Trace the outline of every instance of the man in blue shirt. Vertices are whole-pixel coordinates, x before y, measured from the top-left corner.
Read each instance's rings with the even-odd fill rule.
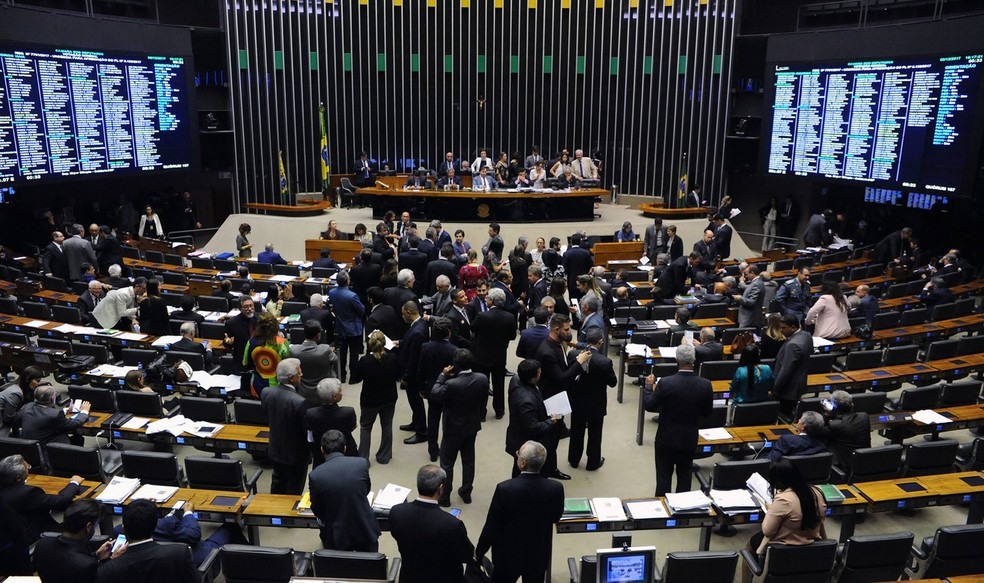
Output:
[[[257,255],[257,261],[260,263],[266,263],[276,265],[284,265],[288,263],[280,254],[274,251],[274,247],[272,243],[267,243],[265,246],[265,250]]]
[[[346,377],[346,361],[350,369],[354,368],[355,364],[362,352],[363,345],[362,340],[364,332],[363,320],[365,313],[365,308],[357,294],[349,288],[349,271],[342,271],[337,274],[336,279],[337,286],[329,291],[329,300],[334,312],[336,320],[336,334],[342,338],[339,348],[339,358],[340,380],[345,381]]]

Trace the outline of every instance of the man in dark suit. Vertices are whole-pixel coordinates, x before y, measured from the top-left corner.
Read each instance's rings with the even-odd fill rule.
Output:
[[[469,539],[465,525],[461,520],[441,511],[437,504],[447,487],[445,472],[437,465],[429,464],[420,468],[417,474],[417,499],[413,502],[394,505],[389,514],[390,533],[397,542],[402,562],[400,570],[400,583],[464,583],[462,564],[474,561],[474,547]]]
[[[918,296],[930,314],[932,314],[933,308],[938,305],[952,303],[956,300],[953,294],[950,290],[941,276],[935,276],[924,287]]]
[[[426,283],[426,295],[432,295],[437,291],[435,282],[438,276],[443,275],[447,276],[452,286],[456,286],[459,269],[458,265],[454,261],[454,252],[449,243],[446,247],[442,246],[440,250],[440,258],[428,263],[423,278]]]
[[[402,309],[406,302],[411,301],[418,305],[418,313],[421,309],[417,294],[412,290],[415,286],[415,275],[413,271],[409,269],[400,269],[397,275],[397,286],[386,288],[384,292],[386,303],[392,307],[395,313],[400,314]],[[390,337],[394,340],[401,340],[408,330],[409,324],[402,320],[399,332],[396,337]]]
[[[471,504],[475,472],[475,444],[478,433],[481,429],[481,419],[487,405],[489,380],[486,375],[472,370],[473,362],[472,353],[467,349],[456,349],[453,364],[444,368],[434,384],[430,394],[432,400],[443,403],[443,434],[440,451],[440,464],[447,476],[440,504],[445,507],[450,506],[450,495],[453,485],[454,466],[460,452],[462,464],[462,481],[458,493],[464,503]]]
[[[870,289],[868,285],[863,284],[856,286],[855,295],[859,300],[857,304],[850,312],[850,317],[864,317],[867,324],[871,325],[875,317],[880,309],[877,298],[870,293]]]
[[[822,439],[825,425],[824,417],[815,411],[804,411],[794,425],[799,433],[783,435],[775,441],[768,455],[769,460],[774,461],[784,456],[797,455],[811,455],[826,452],[828,448]]]
[[[299,314],[299,322],[307,322],[311,320],[317,321],[320,325],[322,330],[321,337],[321,342],[330,342],[334,339],[335,331],[334,317],[329,309],[325,307],[325,297],[321,294],[315,293],[310,296],[309,301],[309,307],[301,310]]]
[[[415,300],[408,300],[402,307],[401,311],[403,319],[409,327],[400,344],[397,354],[399,359],[401,372],[401,388],[405,391],[412,414],[411,424],[401,425],[400,429],[406,431],[414,431],[413,435],[403,441],[407,444],[427,443],[428,438],[427,415],[422,393],[426,389],[423,385],[423,378],[416,373],[420,365],[420,352],[429,335],[427,322],[421,317],[418,305]]]
[[[379,286],[380,282],[382,267],[378,264],[372,261],[372,249],[363,249],[360,254],[357,263],[350,269],[351,289],[358,294],[360,299],[364,305],[368,303],[367,291],[370,287]]]
[[[451,235],[444,229],[442,224],[439,220],[435,219],[430,222],[430,227],[435,229],[436,235],[434,241],[437,248],[440,249],[446,244],[451,245],[452,241]]]
[[[58,494],[47,494],[39,487],[26,485],[30,466],[21,455],[16,454],[0,459],[0,507],[10,512],[11,523],[3,525],[5,538],[9,537],[11,533],[5,529],[14,528],[13,521],[19,522],[19,537],[24,545],[26,558],[26,547],[38,540],[43,532],[60,531],[60,525],[51,515],[51,511],[60,511],[66,509],[72,501],[83,489],[80,485],[84,479],[80,476],[72,476],[69,483],[64,486]]]
[[[447,318],[430,316],[428,320],[430,329],[430,341],[424,343],[421,347],[417,372],[418,380],[416,384],[422,388],[422,397],[427,400],[428,453],[432,462],[437,461],[439,456],[439,431],[443,409],[443,402],[431,398],[431,390],[444,368],[452,364],[457,347],[449,341],[452,323]]]
[[[538,387],[542,371],[540,361],[533,359],[526,359],[517,366],[517,374],[511,380],[509,391],[509,422],[506,432],[506,452],[514,458],[524,441],[533,440],[541,442],[546,449],[546,459],[540,470],[544,476],[562,480],[571,478],[557,469],[556,450],[562,428],[562,417],[557,415],[547,416],[543,395]],[[520,468],[513,460],[513,477],[519,476]]]
[[[109,559],[114,540],[107,540],[94,552],[90,552],[89,544],[102,514],[102,505],[93,498],[85,498],[74,501],[65,511],[62,534],[55,538],[45,537],[38,541],[32,555],[34,569],[45,583],[95,583],[97,574],[97,568],[100,563]]]
[[[453,152],[446,152],[445,158],[439,165],[437,171],[438,175],[442,176],[446,175],[448,170],[456,170],[460,165],[459,161],[454,158]]]
[[[886,264],[902,257],[905,252],[909,249],[909,240],[912,234],[912,228],[906,227],[900,230],[890,233],[877,243],[875,247],[874,255],[876,263]]]
[[[459,190],[461,187],[461,182],[460,177],[456,176],[454,168],[448,168],[448,169],[437,182],[437,188],[445,190]]]
[[[657,386],[654,375],[647,377],[643,397],[644,407],[648,411],[661,413],[655,440],[656,496],[662,496],[671,491],[671,483],[674,470],[677,477],[676,492],[686,492],[691,490],[693,460],[698,438],[698,418],[710,415],[713,405],[713,394],[711,382],[696,375],[693,369],[695,357],[694,348],[688,344],[677,347],[676,358],[679,369],[677,374],[660,379]]]
[[[490,309],[486,300],[489,289],[490,289],[488,283],[484,280],[480,280],[476,286],[476,295],[469,303],[467,307],[468,315],[471,321],[474,322],[475,318],[481,313],[488,311]]]
[[[450,342],[459,348],[470,348],[472,344],[471,319],[468,310],[469,303],[465,289],[457,288],[451,291],[452,300],[452,304],[445,312],[442,316],[449,320],[451,324],[451,335]]]
[[[747,283],[742,295],[733,295],[733,299],[739,304],[738,323],[740,327],[749,327],[758,328],[762,327],[763,306],[765,295],[765,283],[759,274],[759,269],[757,265],[753,264],[747,267],[744,278],[752,277],[751,281]]]
[[[399,253],[399,267],[401,270],[408,269],[412,271],[414,275],[414,279],[413,292],[418,296],[422,295],[426,288],[426,275],[429,259],[427,254],[419,250],[420,240],[416,235],[411,235],[408,239],[409,250]]]
[[[368,289],[368,296],[369,306],[367,321],[364,330],[367,336],[375,330],[379,330],[385,334],[388,338],[393,339],[395,335],[401,334],[403,325],[402,321],[393,308],[386,303],[383,289],[375,286]]]
[[[592,294],[583,297],[580,302],[579,307],[582,318],[581,325],[578,331],[577,340],[579,345],[586,343],[586,337],[588,332],[592,329],[600,329],[605,340],[605,345],[602,350],[603,353],[607,352],[607,329],[605,317],[601,310],[602,306],[602,302],[596,295]]]
[[[425,236],[420,240],[419,251],[425,254],[427,257],[428,262],[435,260],[439,257],[440,248],[436,245],[436,238],[437,232],[432,226],[424,230]]]
[[[692,283],[695,268],[700,264],[701,258],[700,253],[693,252],[688,256],[679,258],[671,262],[660,274],[656,281],[652,296],[667,299],[685,293],[688,289],[688,279]]]
[[[692,341],[695,348],[695,365],[699,365],[703,362],[723,360],[724,356],[724,347],[722,343],[716,339],[714,328],[705,327],[700,329],[699,338]]]
[[[355,186],[360,187],[365,187],[374,186],[375,182],[375,170],[371,161],[369,160],[366,152],[362,151],[355,162],[353,172],[354,175],[352,181]]]
[[[80,312],[81,325],[98,326],[98,323],[92,318],[91,314],[98,302],[102,300],[104,293],[103,284],[97,280],[93,280],[89,282],[87,291],[80,295],[77,305]]]
[[[853,407],[853,397],[844,390],[832,391],[830,400],[834,408],[826,413],[824,425],[819,437],[826,442],[827,446],[833,454],[833,462],[838,466],[845,469],[850,467],[852,453],[858,449],[871,447],[871,431],[869,415],[863,412],[854,412]]]
[[[811,215],[803,236],[803,245],[806,247],[817,247],[823,245],[830,235],[830,223],[833,216],[833,210],[827,209],[822,212]],[[875,257],[880,257],[877,253]]]
[[[302,375],[299,359],[294,358],[280,360],[277,366],[277,376],[278,386],[269,386],[261,392],[261,402],[269,421],[269,441],[268,456],[273,464],[273,474],[271,482],[271,494],[301,494],[304,490],[307,467],[310,461],[310,453],[307,443],[304,418],[309,405],[297,391]]]
[[[688,208],[697,208],[701,206],[703,202],[702,197],[702,187],[699,185],[694,185],[690,193],[686,196],[685,205]]]
[[[715,226],[714,237],[714,242],[718,255],[722,259],[728,259],[731,255],[731,250],[730,248],[733,231],[732,227],[725,222],[725,217],[719,213],[713,217],[713,222]]]
[[[813,351],[812,335],[801,329],[799,319],[793,315],[785,315],[780,322],[780,329],[787,339],[778,352],[774,369],[775,379],[773,393],[780,403],[780,412],[787,416],[791,415],[801,396],[806,392],[809,369],[809,358]]]
[[[511,314],[517,319],[522,313],[525,318],[525,312],[524,307],[517,299],[511,288],[513,280],[510,270],[502,269],[496,276],[489,289],[498,289],[502,290],[505,296],[505,301],[503,305],[503,309]]]
[[[594,261],[592,254],[588,249],[581,247],[582,241],[582,237],[580,233],[575,233],[571,238],[571,245],[564,254],[562,258],[562,262],[568,281],[568,293],[572,299],[579,299],[581,294],[577,288],[576,281],[578,276],[587,274],[593,265]]]
[[[537,308],[540,307],[541,300],[548,295],[549,287],[549,283],[543,275],[543,270],[541,265],[531,264],[528,268],[528,279],[530,286],[527,295],[526,305],[528,317],[533,316]]]
[[[69,276],[68,262],[65,256],[63,245],[65,238],[63,234],[58,231],[54,231],[51,236],[53,241],[47,245],[42,252],[42,267],[45,275],[57,277],[67,281]]]
[[[274,265],[286,265],[288,262],[278,253],[274,251],[274,247],[272,243],[266,243],[264,251],[257,254],[257,263],[266,263]]]
[[[178,341],[171,344],[168,350],[173,351],[187,352],[199,354],[203,357],[205,363],[207,364],[211,361],[212,355],[212,349],[208,341],[198,342],[194,340],[197,329],[197,326],[195,322],[188,321],[181,324],[179,331],[182,338]]]
[[[123,266],[123,245],[112,232],[109,226],[103,225],[99,227],[100,233],[98,243],[94,245],[94,250],[96,254],[100,273],[108,274],[109,266],[116,264]]]
[[[247,342],[254,334],[257,323],[257,316],[254,301],[248,296],[242,296],[239,300],[239,314],[226,320],[224,326],[224,344],[227,349],[231,347],[232,355],[244,355]],[[242,359],[237,356],[232,359],[237,370],[244,370]],[[249,377],[244,376],[244,380]]]
[[[572,408],[568,460],[572,467],[578,468],[584,446],[585,429],[587,432],[587,458],[586,469],[591,472],[598,469],[605,463],[605,458],[601,456],[602,431],[604,418],[607,413],[607,387],[615,387],[617,382],[612,361],[602,351],[605,339],[605,332],[599,328],[592,328],[587,332],[585,340],[590,352],[590,359],[582,366],[584,370],[569,390],[569,397]]]
[[[700,258],[699,264],[702,271],[714,270],[713,269],[719,255],[717,248],[714,242],[714,232],[709,229],[704,231],[702,239],[694,244],[693,251],[699,254]]]
[[[485,374],[491,380],[493,409],[497,419],[501,419],[505,413],[505,371],[508,345],[516,337],[517,331],[515,316],[503,309],[506,299],[505,293],[500,289],[493,289],[488,292],[487,301],[490,309],[477,315],[474,319],[472,325],[474,337],[472,348],[474,355],[476,369]]]
[[[319,406],[308,408],[304,416],[305,427],[309,433],[309,437],[314,469],[324,462],[324,457],[321,450],[321,438],[328,430],[336,430],[342,433],[345,439],[345,456],[359,456],[353,433],[357,425],[355,408],[339,405],[343,395],[341,381],[336,378],[328,378],[320,381],[316,388],[316,394],[320,400]]]
[[[581,365],[590,358],[590,352],[582,351],[576,355],[566,353],[572,341],[570,317],[565,314],[555,314],[549,319],[549,332],[547,337],[540,345],[536,353],[536,357],[542,368],[542,375],[539,381],[539,386],[544,398],[549,398],[565,390],[571,385],[582,370]]]
[[[549,334],[549,329],[547,325],[549,318],[549,312],[544,306],[538,306],[533,314],[534,325],[524,330],[520,334],[520,338],[516,348],[516,355],[522,359],[535,358],[539,347]]]
[[[516,477],[498,484],[494,493],[485,524],[476,546],[475,556],[480,560],[491,547],[494,570],[494,582],[513,582],[522,576],[524,583],[543,581],[551,558],[550,551],[554,525],[562,516],[564,504],[564,489],[561,484],[545,479],[540,472],[548,453],[542,444],[527,440],[517,451],[517,464],[521,473]]]
[[[644,235],[644,252],[651,262],[655,264],[655,259],[658,254],[667,252],[667,235],[666,228],[663,227],[663,220],[660,218],[655,218],[653,224],[646,227]]]
[[[799,211],[798,207],[791,196],[787,196],[784,202],[779,206],[776,220],[777,234],[783,237],[793,237],[797,227],[799,218]]]
[[[83,233],[83,226],[76,224],[71,227],[71,236],[66,239],[61,246],[68,265],[68,277],[69,281],[75,281],[80,279],[82,274],[82,265],[85,263],[95,266],[97,263],[97,259],[91,243],[82,237]]]
[[[331,249],[325,248],[319,252],[319,258],[312,262],[312,267],[332,269],[338,269],[338,264],[331,256]]]
[[[127,538],[126,552],[99,566],[97,578],[98,583],[131,583],[137,581],[144,583],[200,583],[201,575],[195,565],[189,548],[186,544],[160,543],[152,539],[158,520],[158,508],[152,500],[136,500],[125,506],[122,513],[123,531]]]
[[[378,552],[379,526],[367,499],[371,486],[368,461],[361,457],[345,456],[345,437],[338,430],[329,430],[321,438],[321,448],[326,460],[310,473],[311,507],[321,526],[320,537],[324,548],[344,551]]]
[[[86,401],[82,402],[78,413],[71,417],[67,416],[62,408],[57,406],[57,392],[51,385],[41,385],[35,391],[33,401],[25,405],[19,412],[21,428],[20,436],[24,439],[37,440],[43,447],[52,442],[82,446],[84,442],[84,437],[76,433],[89,419],[90,404]]]

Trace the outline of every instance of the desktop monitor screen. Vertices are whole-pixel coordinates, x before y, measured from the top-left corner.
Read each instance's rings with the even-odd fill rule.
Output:
[[[630,547],[623,549],[598,549],[597,554],[597,583],[653,583],[655,560],[655,547],[651,546],[645,547]]]

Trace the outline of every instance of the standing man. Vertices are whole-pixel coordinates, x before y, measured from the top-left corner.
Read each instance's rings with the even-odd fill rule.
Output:
[[[349,288],[350,277],[347,269],[338,273],[336,277],[337,286],[329,291],[329,301],[333,308],[336,321],[336,335],[341,338],[339,349],[339,377],[343,383],[346,379],[346,363],[348,363],[348,369],[352,369],[362,353],[363,345],[365,306],[356,293]]]
[[[488,230],[489,239],[481,250],[487,266],[491,260],[490,254],[494,255],[495,261],[501,261],[503,257],[504,242],[500,234],[501,226],[497,223],[490,223]]]
[[[715,226],[714,237],[714,241],[719,257],[723,260],[731,256],[731,251],[730,247],[733,233],[732,227],[725,222],[725,216],[719,213],[714,215],[713,222]]]
[[[99,273],[108,274],[110,266],[116,264],[123,265],[123,247],[108,225],[103,225],[99,227],[100,232],[99,243],[94,246],[99,265]]]
[[[701,207],[703,203],[702,196],[702,186],[695,184],[685,200],[685,206],[688,208],[696,208]]]
[[[481,417],[487,406],[488,394],[488,377],[472,370],[473,358],[469,349],[459,349],[455,352],[453,364],[445,368],[437,379],[430,394],[432,399],[442,403],[444,423],[440,452],[440,464],[447,477],[440,502],[441,506],[450,506],[450,494],[453,484],[454,466],[460,452],[462,461],[462,482],[458,493],[464,503],[471,504],[475,472],[475,444],[478,433],[481,429]]]
[[[52,240],[42,251],[42,267],[45,274],[50,277],[57,277],[67,281],[69,276],[68,263],[65,255],[63,246],[65,239],[64,235],[59,231],[54,231],[51,236]]]
[[[451,329],[451,323],[448,319],[440,317],[430,317],[430,324],[431,340],[421,346],[419,359],[420,363],[417,367],[418,380],[417,385],[421,387],[421,394],[427,401],[428,451],[432,463],[438,460],[440,450],[438,437],[443,409],[443,403],[439,400],[432,398],[431,391],[442,371],[447,367],[452,365],[457,348],[449,340]]]
[[[416,302],[412,300],[403,304],[402,309],[403,320],[409,325],[409,330],[400,342],[398,354],[402,374],[401,387],[405,392],[412,412],[411,424],[401,425],[400,429],[404,431],[414,431],[414,435],[404,440],[405,444],[427,443],[427,418],[424,402],[421,394],[425,388],[422,384],[422,378],[418,376],[417,371],[420,365],[420,356],[421,348],[428,338],[428,329],[427,324],[421,316]]]
[[[780,403],[780,412],[786,416],[791,416],[797,403],[802,395],[806,392],[809,367],[809,358],[813,351],[813,343],[811,334],[800,328],[800,320],[794,315],[785,315],[780,322],[780,330],[788,338],[778,352],[774,368],[775,378],[773,393]]]
[[[511,381],[509,397],[510,418],[506,433],[506,452],[515,458],[522,444],[529,440],[538,440],[546,449],[545,460],[540,469],[544,476],[567,481],[571,477],[557,470],[556,450],[562,425],[557,422],[563,419],[556,415],[547,416],[543,397],[537,385],[541,377],[541,365],[536,359],[526,359],[517,366],[517,376]],[[520,469],[514,458],[513,469],[513,478],[519,474]]]
[[[439,165],[437,171],[439,176],[443,176],[447,175],[448,170],[454,170],[458,167],[459,163],[455,160],[453,152],[449,151],[445,154],[445,159]]]
[[[181,218],[179,221],[179,227],[183,230],[201,229],[201,223],[198,218],[196,206],[189,191],[184,191],[179,206],[179,211],[181,214]]]
[[[542,156],[540,155],[540,151],[539,146],[533,145],[531,149],[531,153],[525,158],[524,162],[524,166],[528,171],[535,167],[537,163],[541,163],[544,161]]]
[[[644,236],[644,252],[653,265],[658,254],[667,252],[667,231],[663,226],[663,222],[661,218],[655,218],[653,225],[647,226]]]
[[[538,305],[534,312],[533,319],[534,325],[524,330],[520,334],[520,338],[515,351],[516,355],[522,359],[535,358],[539,347],[549,334],[550,330],[547,324],[550,314],[546,308]]]
[[[549,398],[567,389],[582,371],[581,366],[590,359],[590,352],[582,351],[575,356],[566,352],[573,339],[571,331],[571,321],[568,315],[555,313],[549,320],[549,332],[546,339],[542,342],[536,352],[536,358],[542,367],[542,375],[538,382],[544,398]]]
[[[543,269],[541,265],[533,264],[528,267],[528,281],[530,285],[527,295],[526,305],[528,313],[528,317],[532,317],[535,311],[540,305],[541,300],[548,295],[549,287],[549,283],[543,275]]]
[[[830,233],[830,223],[833,213],[829,208],[821,212],[810,216],[808,223],[803,236],[803,241],[804,247],[818,247],[823,245]]]
[[[442,315],[451,322],[451,343],[460,348],[470,348],[472,344],[471,339],[471,317],[468,311],[469,302],[466,291],[461,288],[457,288],[451,291],[452,301],[452,306]]]
[[[323,335],[322,341],[334,339],[335,333],[335,328],[334,317],[331,310],[325,307],[325,300],[323,294],[315,293],[310,296],[309,301],[309,307],[302,309],[299,314],[299,321],[304,322],[311,320],[316,320],[321,326]]]
[[[456,286],[459,267],[454,260],[454,251],[450,244],[442,244],[440,247],[440,257],[428,263],[426,269],[424,278],[426,283],[426,294],[433,295],[437,290],[437,278],[442,275],[446,276],[451,286]]]
[[[325,461],[320,446],[322,436],[328,431],[334,429],[342,433],[345,439],[346,446],[344,454],[348,456],[358,456],[359,452],[353,436],[353,432],[357,426],[356,412],[353,407],[339,405],[343,396],[343,390],[340,381],[336,378],[327,378],[318,383],[316,394],[320,401],[319,406],[308,408],[305,414],[305,427],[308,431],[314,468],[318,466]]]
[[[409,269],[401,269],[397,274],[397,285],[393,287],[389,287],[384,290],[385,301],[393,308],[394,313],[400,314],[406,302],[411,301],[417,304],[419,313],[419,304],[418,297],[413,290],[415,287],[415,275],[413,271]],[[408,329],[409,324],[404,320],[401,324],[399,332],[396,336],[388,336],[393,340],[402,340]]]
[[[320,343],[322,332],[322,328],[319,322],[312,319],[304,322],[303,326],[305,339],[300,345],[290,345],[290,355],[298,360],[302,369],[306,372],[297,388],[297,392],[312,406],[318,406],[321,402],[317,388],[321,380],[329,378],[338,378],[339,359],[330,345]]]
[[[745,277],[751,276],[752,280],[747,284],[742,294],[732,296],[739,306],[738,322],[740,327],[749,327],[760,328],[762,324],[764,294],[764,282],[759,275],[759,267],[752,263],[745,271]]]
[[[310,459],[310,451],[307,444],[304,417],[309,405],[297,392],[302,376],[300,361],[295,358],[287,358],[278,363],[276,373],[278,385],[265,388],[261,394],[261,402],[269,421],[269,443],[268,456],[273,464],[273,474],[271,482],[271,494],[303,494]]]
[[[239,371],[245,370],[241,356],[245,354],[246,346],[250,338],[254,335],[258,319],[255,309],[254,301],[247,295],[242,295],[239,299],[239,314],[226,320],[224,327],[224,339],[223,343],[227,349],[231,348],[234,364]],[[248,376],[244,376],[244,386],[248,380]]]
[[[676,492],[686,492],[691,490],[693,460],[698,438],[698,418],[712,414],[713,394],[711,382],[696,375],[693,369],[695,358],[694,346],[681,344],[676,351],[676,358],[679,369],[677,374],[660,379],[657,385],[654,375],[647,377],[643,397],[645,409],[651,412],[660,412],[659,425],[655,438],[656,496],[662,496],[671,491],[672,476],[675,470],[677,478]]]
[[[792,238],[796,230],[799,218],[799,210],[792,197],[788,195],[784,202],[780,205],[777,220],[777,234],[781,237]]]
[[[811,296],[810,289],[810,271],[809,267],[802,267],[794,278],[790,278],[780,286],[776,294],[775,299],[779,312],[786,316],[792,316],[801,322],[809,309]]]
[[[553,525],[562,517],[564,502],[564,489],[561,484],[545,479],[540,473],[548,453],[542,444],[533,441],[526,441],[517,451],[518,476],[497,485],[484,526],[476,547],[475,556],[479,561],[491,548],[493,553],[494,579],[496,583],[512,583],[521,577],[524,583],[543,582],[551,557],[551,544]]]
[[[97,259],[93,248],[90,242],[82,237],[84,231],[82,225],[78,224],[73,224],[71,236],[63,242],[62,247],[68,268],[68,281],[74,281],[79,280],[82,274],[81,267],[83,263],[88,263],[93,266],[97,265]]]
[[[375,174],[374,170],[366,152],[361,150],[358,158],[355,163],[354,175],[353,180],[353,184],[358,187],[365,187],[374,186],[375,182],[374,178]]]
[[[464,583],[462,564],[474,561],[474,547],[468,538],[466,527],[462,521],[441,510],[438,506],[448,482],[443,470],[435,465],[429,464],[420,468],[417,474],[417,498],[414,502],[398,504],[391,509],[389,516],[390,531],[398,546],[402,560],[400,571],[400,583],[430,583],[436,581],[447,583]]]
[[[585,158],[582,149],[576,149],[574,155],[574,159],[571,164],[572,173],[579,180],[598,180],[599,174],[598,169],[591,158]]]
[[[598,469],[605,463],[605,458],[601,456],[601,449],[603,422],[607,412],[607,387],[614,387],[617,383],[612,361],[603,352],[605,337],[604,329],[592,328],[586,333],[585,342],[589,347],[590,359],[582,366],[583,370],[569,392],[570,401],[572,409],[568,461],[573,468],[578,468],[584,446],[585,429],[587,432],[587,460],[586,469],[591,472]]]
[[[489,310],[475,316],[472,326],[474,338],[473,342],[474,360],[479,370],[490,378],[493,401],[493,409],[497,420],[501,419],[505,412],[505,373],[508,345],[516,337],[517,331],[515,316],[504,309],[506,298],[505,294],[499,287],[489,290],[486,300]]]
[[[321,438],[321,448],[326,460],[310,473],[311,508],[318,519],[323,548],[344,551],[377,552],[380,528],[367,499],[371,486],[368,461],[361,457],[345,456],[345,439],[341,432],[329,429]]]
[[[96,320],[102,328],[115,328],[124,318],[131,321],[136,321],[138,300],[146,294],[147,279],[142,277],[137,277],[134,281],[132,287],[110,290],[104,299],[95,306],[91,314],[92,318]],[[123,321],[123,326],[130,326],[129,322]]]
[[[587,274],[593,265],[594,261],[592,254],[588,249],[581,247],[582,241],[582,235],[576,232],[571,238],[571,245],[563,255],[562,261],[568,281],[568,293],[572,299],[580,299],[581,293],[577,287],[576,282],[578,276]]]

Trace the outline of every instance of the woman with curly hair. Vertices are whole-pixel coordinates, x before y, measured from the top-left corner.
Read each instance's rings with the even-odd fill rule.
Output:
[[[276,369],[281,360],[290,356],[289,344],[287,340],[279,334],[279,321],[275,316],[269,313],[261,313],[258,319],[254,335],[248,340],[243,358],[243,365],[253,373],[250,384],[252,396],[258,399],[263,390],[270,385],[272,380],[276,378]]]

